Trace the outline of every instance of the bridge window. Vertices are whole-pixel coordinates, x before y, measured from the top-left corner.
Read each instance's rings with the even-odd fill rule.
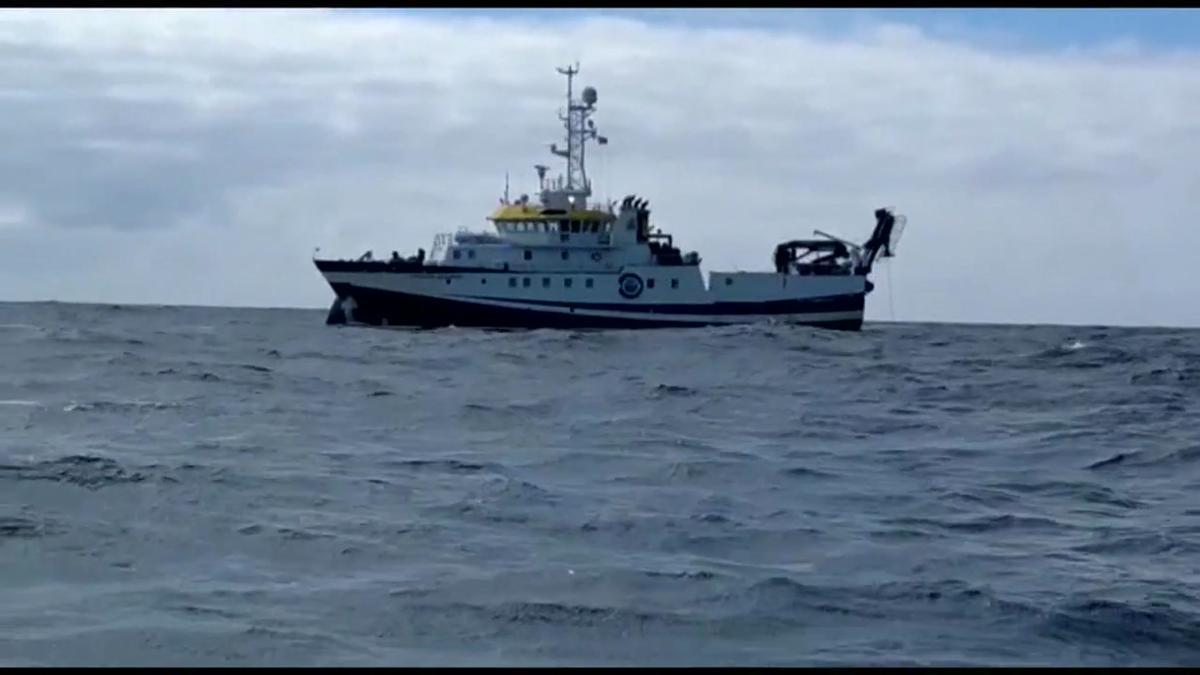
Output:
[[[676,290],[679,286],[679,280],[675,278],[674,277],[671,281],[671,288]]]
[[[454,259],[460,259],[461,255],[461,251],[457,249],[455,249],[452,254]]]
[[[725,281],[725,285],[732,285],[733,281],[733,279],[729,277],[726,277]]]
[[[565,277],[563,281],[564,281],[564,287],[567,288],[571,288],[573,279],[569,277]]]
[[[468,253],[468,258],[470,259],[474,259],[476,255],[476,251],[473,249],[469,249],[467,253]]]
[[[481,277],[480,280],[482,285],[486,285],[487,281],[488,280],[484,277]]]
[[[579,233],[581,230],[581,221],[575,220],[570,223],[572,233]]]
[[[542,284],[543,288],[548,288],[550,285],[550,281],[551,281],[549,277],[543,277]]]
[[[594,283],[592,278],[586,278],[585,283],[585,287],[588,288],[593,288]]]
[[[649,278],[646,283],[647,287],[647,288],[652,289],[655,287],[655,281],[653,278]]]
[[[527,277],[524,277],[522,281],[522,285],[527,288],[530,287],[531,283],[531,279]]]
[[[517,285],[517,281],[516,277],[510,277],[508,281],[509,281],[509,286],[515,288]]]
[[[532,258],[532,251],[530,250],[525,250],[523,255],[525,260],[531,260]]]
[[[561,250],[561,257],[563,261],[568,260],[569,256],[569,254],[567,250],[563,250],[562,252]]]

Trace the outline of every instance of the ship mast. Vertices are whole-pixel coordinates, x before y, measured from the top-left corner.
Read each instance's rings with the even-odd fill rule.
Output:
[[[550,146],[551,153],[567,159],[567,169],[565,179],[561,176],[548,186],[544,179],[544,169],[539,167],[539,176],[542,180],[542,201],[548,208],[586,208],[586,200],[591,194],[591,184],[586,174],[585,157],[585,144],[588,139],[595,139],[602,145],[607,143],[607,138],[598,135],[594,122],[590,118],[594,112],[597,99],[596,90],[591,86],[583,88],[581,100],[577,101],[573,99],[573,78],[580,70],[577,62],[573,67],[557,68],[558,72],[567,76],[567,113],[559,112],[559,118],[564,124],[567,133],[565,149],[559,149],[556,143]]]

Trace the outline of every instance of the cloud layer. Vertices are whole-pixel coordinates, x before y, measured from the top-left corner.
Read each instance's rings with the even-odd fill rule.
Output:
[[[583,81],[601,92],[597,124],[612,142],[588,160],[600,196],[646,195],[658,222],[710,269],[769,269],[773,244],[820,228],[861,240],[870,232],[873,208],[893,204],[910,219],[899,257],[875,273],[881,290],[869,299],[869,318],[890,318],[886,287],[891,280],[895,319],[910,320],[1200,325],[1188,261],[1200,240],[1195,223],[1200,147],[1200,57],[1122,49],[1061,53],[1011,53],[937,40],[905,26],[884,25],[834,39],[811,33],[657,25],[602,17],[547,26],[545,22],[307,11],[93,11],[12,12],[0,16],[0,281],[3,298],[323,307],[331,295],[309,260],[315,246],[336,255],[428,249],[436,232],[483,227],[510,171],[514,191],[533,191],[535,163],[558,164],[545,147],[557,139],[563,82],[553,67],[579,58]]]

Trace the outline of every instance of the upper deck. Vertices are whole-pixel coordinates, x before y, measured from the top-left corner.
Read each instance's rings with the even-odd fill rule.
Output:
[[[545,208],[522,203],[503,205],[487,218],[493,222],[497,232],[504,235],[589,234],[598,235],[611,234],[613,225],[617,219],[616,214],[596,209],[573,209],[569,210]]]

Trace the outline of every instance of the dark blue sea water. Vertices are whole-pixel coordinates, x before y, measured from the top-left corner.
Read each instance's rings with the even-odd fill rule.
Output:
[[[0,663],[11,665],[466,665],[974,664],[1197,665],[1200,654],[1200,331],[1166,329],[870,324],[859,334],[767,326],[678,331],[556,332],[413,331],[325,327],[323,311],[90,306],[0,303]]]

